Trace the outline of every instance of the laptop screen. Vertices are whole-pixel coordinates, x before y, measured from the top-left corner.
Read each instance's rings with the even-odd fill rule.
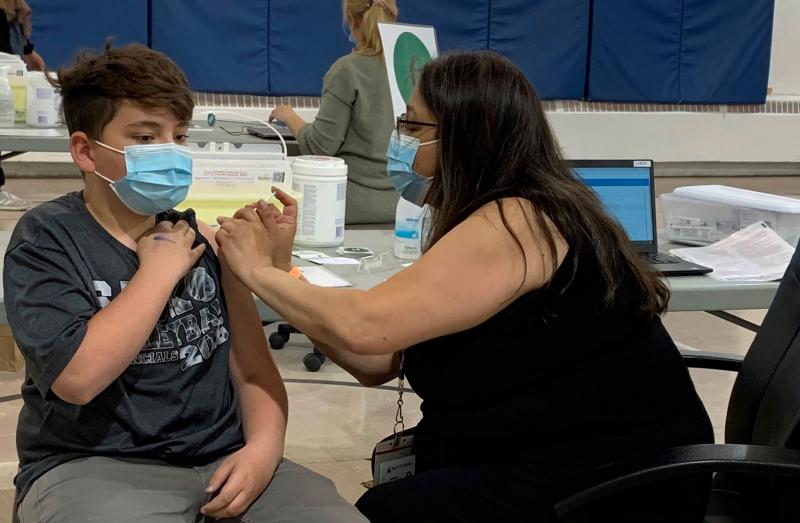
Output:
[[[624,162],[599,162],[572,162],[572,168],[581,179],[596,192],[609,213],[622,225],[631,241],[637,243],[655,243],[651,169],[652,163],[648,161]]]

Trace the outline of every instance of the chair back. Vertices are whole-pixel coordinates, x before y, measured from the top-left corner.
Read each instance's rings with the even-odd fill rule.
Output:
[[[800,245],[798,245],[767,314],[743,362],[732,391],[728,407],[725,434],[726,442],[796,448],[800,418]]]

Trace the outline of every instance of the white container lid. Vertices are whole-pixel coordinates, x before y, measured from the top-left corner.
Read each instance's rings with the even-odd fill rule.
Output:
[[[800,213],[800,199],[793,198],[754,191],[719,185],[707,185],[701,186],[677,187],[672,194],[686,198],[729,205],[783,213]]]
[[[343,159],[334,157],[309,155],[296,157],[292,160],[292,170],[294,174],[328,177],[338,177],[347,175],[348,169],[346,164]]]

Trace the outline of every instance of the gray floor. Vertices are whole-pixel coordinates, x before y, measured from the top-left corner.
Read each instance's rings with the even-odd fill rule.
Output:
[[[274,353],[287,384],[290,401],[290,418],[286,446],[286,456],[312,468],[333,479],[344,496],[353,501],[363,492],[362,482],[371,478],[367,460],[375,442],[392,430],[396,396],[390,392],[326,383],[331,382],[354,383],[353,379],[334,365],[326,364],[320,372],[313,374],[303,368],[302,360],[309,346],[292,345]],[[680,343],[705,350],[744,354],[753,338],[753,334],[703,313],[670,313],[664,320],[672,336]],[[14,400],[0,403],[0,522],[7,521],[11,499],[12,480],[16,467],[15,438],[16,421],[21,401]],[[724,423],[725,411],[733,377],[725,373],[713,371],[693,371],[692,376],[711,415],[719,439]],[[46,200],[81,187],[81,180],[76,178],[40,179],[10,179],[7,187],[19,196],[37,201]],[[764,191],[786,194],[800,194],[797,178],[785,177],[761,177],[752,179],[730,180],[692,178],[691,183],[729,183]],[[0,397],[18,394],[22,377],[21,373],[0,372]],[[416,422],[419,416],[419,400],[411,394],[407,399],[405,411],[410,424]],[[22,213],[0,212],[0,229],[12,229]],[[663,179],[658,182],[659,191],[669,191],[673,186],[686,184],[687,179]],[[763,317],[764,311],[742,311],[742,316],[758,324]]]

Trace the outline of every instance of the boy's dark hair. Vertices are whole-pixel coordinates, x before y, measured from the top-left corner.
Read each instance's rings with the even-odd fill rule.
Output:
[[[144,109],[164,109],[172,113],[181,121],[191,120],[194,103],[192,94],[185,75],[175,63],[165,55],[140,44],[133,44],[113,49],[109,41],[102,53],[85,50],[79,53],[73,66],[59,69],[53,85],[61,91],[63,118],[70,132],[83,131],[92,139],[100,139],[103,129],[113,118],[121,102],[127,100]]]

